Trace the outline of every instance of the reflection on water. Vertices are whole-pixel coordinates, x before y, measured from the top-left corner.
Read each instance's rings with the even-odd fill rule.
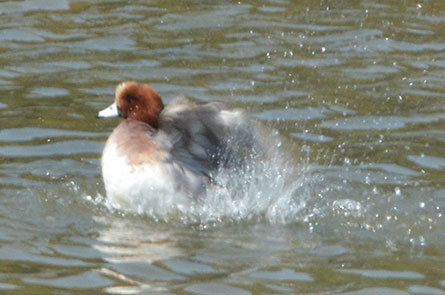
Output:
[[[444,249],[445,244],[444,129],[445,44],[443,37],[444,1],[399,2],[345,1],[281,1],[220,3],[163,1],[144,1],[14,0],[0,3],[0,288],[4,294],[96,293],[127,294],[165,293],[219,294],[445,294]],[[235,184],[232,190],[212,192],[206,202],[196,204],[180,214],[162,218],[154,214],[112,210],[105,197],[100,172],[100,154],[106,137],[119,120],[95,121],[95,113],[107,105],[118,82],[130,79],[147,82],[160,92],[166,102],[181,94],[203,101],[220,101],[245,109],[266,125],[271,137],[282,139],[273,162],[255,163],[249,174],[220,174],[220,183]]]
[[[168,232],[161,231],[157,232],[149,231],[147,227],[135,227],[133,223],[121,219],[108,221],[101,218],[96,218],[97,223],[103,223],[106,228],[102,230],[97,238],[98,242],[94,247],[102,253],[107,254],[105,259],[110,262],[119,263],[139,263],[150,264],[156,261],[161,261],[182,254],[182,250],[177,246],[173,236]]]

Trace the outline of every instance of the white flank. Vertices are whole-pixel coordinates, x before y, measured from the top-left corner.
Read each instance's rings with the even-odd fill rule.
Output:
[[[188,197],[175,191],[173,185],[173,181],[160,164],[156,163],[150,163],[134,166],[129,165],[127,158],[117,152],[115,144],[107,144],[102,157],[102,171],[105,188],[109,202],[115,209],[135,211],[138,213],[145,213],[157,215],[166,215],[174,209],[183,211],[190,201]]]

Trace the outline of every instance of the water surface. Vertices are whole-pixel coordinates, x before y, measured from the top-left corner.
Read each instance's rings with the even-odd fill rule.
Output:
[[[268,1],[230,2],[126,1],[30,0],[0,2],[0,289],[2,294],[427,294],[445,294],[445,124],[445,25],[445,3],[441,1]],[[265,125],[271,137],[282,139],[275,147],[277,163],[250,172],[256,181],[233,192],[233,197],[212,195],[208,202],[179,215],[158,216],[155,212],[130,212],[114,210],[108,206],[100,174],[100,155],[106,138],[119,120],[95,120],[95,113],[112,102],[115,86],[124,79],[150,83],[169,102],[180,93],[199,101],[223,101],[233,107],[244,108]]]

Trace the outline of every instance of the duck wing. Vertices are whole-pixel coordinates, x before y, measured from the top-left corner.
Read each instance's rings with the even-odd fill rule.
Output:
[[[249,118],[240,110],[229,110],[225,104],[213,102],[211,103],[199,104],[195,103],[183,97],[178,97],[162,110],[159,120],[160,125],[155,139],[162,144],[169,151],[173,161],[179,162],[194,173],[198,173],[210,177],[211,172],[216,170],[220,167],[239,163],[244,158],[239,147],[246,150],[251,150],[254,137],[253,126]]]

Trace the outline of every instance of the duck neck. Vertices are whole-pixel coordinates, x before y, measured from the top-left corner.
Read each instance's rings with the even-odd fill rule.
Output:
[[[148,124],[152,127],[156,129],[158,128],[159,124],[159,117],[164,107],[162,101],[159,96],[159,99],[156,99],[152,100],[150,105],[141,120],[142,121]]]

